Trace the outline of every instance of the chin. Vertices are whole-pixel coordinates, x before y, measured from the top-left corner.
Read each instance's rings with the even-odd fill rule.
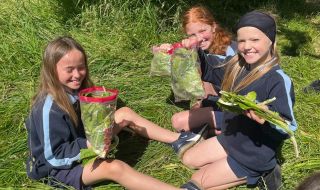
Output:
[[[70,89],[74,91],[74,90],[78,90],[80,88],[80,84],[79,86],[75,86],[67,87]]]
[[[207,46],[201,46],[201,49],[204,50],[208,50],[210,48]]]

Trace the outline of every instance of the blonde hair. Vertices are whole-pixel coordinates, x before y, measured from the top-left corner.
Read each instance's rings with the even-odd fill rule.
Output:
[[[62,57],[72,50],[76,50],[80,51],[83,55],[86,69],[87,73],[80,87],[80,90],[89,87],[93,85],[89,77],[89,74],[86,54],[84,50],[80,44],[76,42],[73,38],[69,37],[59,37],[49,43],[45,49],[43,56],[42,65],[40,76],[40,83],[39,88],[37,93],[34,97],[32,102],[32,106],[38,102],[42,100],[49,94],[53,97],[53,99],[62,110],[69,114],[72,122],[77,126],[79,119],[71,103],[63,85],[59,81],[57,72],[56,65]]]
[[[216,24],[216,28],[213,34],[213,39],[209,48],[208,49],[209,53],[224,55],[228,46],[231,44],[231,34],[220,27],[211,13],[206,7],[199,5],[197,6],[192,7],[185,12],[182,18],[182,24],[185,34],[186,32],[186,25],[190,23],[199,22],[210,25]]]
[[[253,82],[260,78],[270,70],[271,68],[279,63],[280,59],[275,47],[275,43],[270,51],[272,57],[269,61],[260,63],[260,64],[249,72],[244,78],[240,79],[239,77],[241,77],[241,73],[246,69],[247,64],[242,56],[238,54],[236,55],[224,65],[226,65],[226,73],[225,71],[223,82],[222,80],[221,90],[231,92],[238,92],[245,88]]]

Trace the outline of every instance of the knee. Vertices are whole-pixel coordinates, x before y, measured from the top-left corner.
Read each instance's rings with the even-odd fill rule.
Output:
[[[178,113],[175,113],[172,117],[171,119],[173,128],[177,131],[181,131],[185,119],[182,114]]]
[[[183,164],[192,169],[194,169],[198,168],[198,167],[194,161],[195,160],[194,157],[189,154],[188,151],[186,151],[183,156],[181,161],[182,161]]]
[[[107,162],[106,160],[105,164],[106,168],[105,169],[105,174],[107,174],[106,178],[114,181],[118,181],[129,166],[125,163],[119,160],[114,160],[110,162]]]
[[[128,107],[123,107],[117,110],[116,111],[114,117],[115,121],[117,124],[123,122],[124,120],[128,120],[128,116],[129,118],[131,114],[132,115],[133,112],[134,114],[134,111]]]

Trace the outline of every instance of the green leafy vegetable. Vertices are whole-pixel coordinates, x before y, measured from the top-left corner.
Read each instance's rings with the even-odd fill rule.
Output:
[[[193,98],[202,98],[204,95],[204,91],[199,73],[198,56],[197,52],[194,50],[190,50],[183,48],[177,48],[172,56],[171,74],[172,82],[172,89],[175,96],[176,101],[183,100],[189,100]]]
[[[171,55],[165,52],[164,52],[159,51],[154,53],[154,56],[151,63],[150,75],[157,76],[170,76],[171,72]]]
[[[94,97],[99,98],[106,97],[111,95],[111,92],[105,91],[99,91],[99,93],[95,92],[91,92],[86,94],[84,94],[84,96],[89,97]]]
[[[87,148],[89,149],[81,149],[80,152],[80,158],[82,166],[84,166],[88,163],[92,162],[97,158],[97,154],[94,152],[92,148]]]
[[[289,135],[294,147],[295,152],[297,157],[299,156],[299,152],[295,137],[294,138],[294,133],[289,127],[289,121],[284,120],[278,113],[265,108],[265,104],[266,105],[270,103],[276,99],[275,97],[271,99],[265,100],[264,102],[258,103],[256,101],[256,92],[252,91],[248,93],[248,94],[244,96],[229,92],[221,91],[220,90],[221,96],[217,103],[223,110],[226,110],[232,112],[241,114],[244,110],[248,110],[249,109],[254,111],[256,115],[275,125],[285,131]]]
[[[108,152],[110,147],[112,136],[112,131],[114,120],[114,114],[116,107],[115,102],[90,102],[84,101],[80,103],[81,109],[81,116],[85,129],[86,136],[88,140],[92,145],[92,149],[99,157],[104,158]],[[106,91],[95,91],[82,95],[84,96],[96,98],[101,98],[110,96],[113,93]]]

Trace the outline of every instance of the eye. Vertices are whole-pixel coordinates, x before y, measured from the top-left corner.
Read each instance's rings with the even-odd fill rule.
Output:
[[[67,74],[68,73],[72,73],[73,69],[74,68],[69,67],[67,68],[66,69]]]
[[[86,68],[85,65],[83,65],[78,68],[79,71],[83,71],[87,69]]]
[[[187,38],[190,38],[196,36],[195,34],[189,34],[188,33]]]

